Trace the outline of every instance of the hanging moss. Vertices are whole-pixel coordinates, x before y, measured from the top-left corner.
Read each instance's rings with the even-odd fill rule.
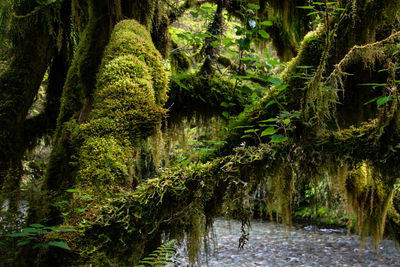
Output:
[[[233,104],[230,111],[232,114],[236,114],[242,109],[246,102],[246,95],[235,89],[234,81],[223,75],[218,74],[207,76],[200,75],[196,71],[196,73],[179,74],[172,77],[170,84],[171,92],[170,90],[169,100],[166,106],[171,107],[170,116],[174,121],[174,117],[179,114],[190,115],[198,112],[210,117],[213,115],[220,115],[227,109],[221,106],[221,102],[229,102]]]
[[[86,253],[87,258],[81,260],[95,259],[107,252],[110,253],[110,246],[117,251],[130,251],[125,256],[119,252],[119,265],[137,263],[142,256],[143,248],[151,245],[151,240],[162,231],[171,237],[182,237],[181,235],[173,236],[185,229],[187,235],[191,262],[193,263],[201,245],[205,232],[206,223],[205,218],[216,209],[226,203],[224,211],[231,216],[248,222],[251,215],[251,208],[245,203],[251,188],[262,178],[259,172],[246,171],[251,169],[258,170],[260,166],[265,166],[266,162],[272,157],[270,146],[263,146],[258,148],[251,147],[239,149],[235,155],[217,159],[211,163],[199,164],[193,164],[184,169],[178,169],[166,170],[154,178],[141,183],[135,191],[120,191],[120,193],[110,195],[101,206],[89,201],[89,206],[96,210],[96,215],[85,213],[86,220],[80,224],[81,229],[85,234],[86,239],[78,239],[72,242],[80,242],[70,245]],[[89,243],[85,241],[92,238],[93,236],[105,238],[97,238]],[[133,257],[131,253],[133,249],[135,253]],[[246,187],[241,186],[248,183]],[[70,218],[67,222],[74,219]]]

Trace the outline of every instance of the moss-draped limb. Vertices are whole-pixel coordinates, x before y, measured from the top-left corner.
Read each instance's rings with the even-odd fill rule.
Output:
[[[182,236],[182,230],[187,231],[191,250],[191,258],[197,255],[200,240],[204,234],[205,216],[215,216],[217,210],[221,209],[222,203],[226,203],[224,211],[236,219],[249,220],[251,212],[248,199],[248,194],[253,186],[264,177],[265,169],[263,169],[274,156],[273,150],[268,146],[240,148],[235,155],[216,159],[212,162],[193,164],[184,169],[174,169],[165,171],[155,178],[145,181],[138,186],[135,191],[123,190],[104,199],[100,202],[96,200],[82,201],[76,200],[78,205],[84,205],[89,209],[77,217],[69,217],[66,222],[77,224],[83,232],[85,237],[76,239],[73,234],[65,238],[76,251],[85,252],[83,261],[95,259],[104,253],[111,256],[114,251],[126,251],[118,255],[120,264],[128,264],[137,263],[154,237],[164,231],[172,236]],[[130,254],[135,250],[135,255]],[[81,193],[87,193],[83,189]]]
[[[36,95],[45,73],[56,48],[56,44],[57,36],[62,32],[60,27],[57,23],[53,23],[53,18],[59,18],[60,7],[62,0],[49,5],[43,6],[33,11],[37,4],[29,1],[23,1],[15,6],[16,15],[13,19],[13,27],[11,35],[13,44],[12,55],[12,59],[7,69],[0,75],[0,93],[1,97],[0,114],[0,122],[2,126],[0,133],[0,186],[2,186],[10,164],[14,167],[18,165],[26,148],[26,144],[23,140],[23,127],[29,109],[34,101]],[[19,179],[18,175],[10,179]],[[10,184],[18,184],[14,183],[10,180]]]

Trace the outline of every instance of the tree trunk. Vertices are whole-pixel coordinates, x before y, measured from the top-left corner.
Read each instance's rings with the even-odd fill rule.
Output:
[[[219,51],[218,46],[211,44],[218,39],[214,36],[219,36],[223,33],[223,29],[224,21],[223,11],[225,0],[218,0],[217,9],[213,21],[208,29],[208,33],[212,35],[212,36],[206,38],[205,41],[202,52],[205,56],[205,60],[201,68],[200,73],[207,75],[212,74],[214,71],[213,67],[215,64],[218,57]]]
[[[8,172],[10,168],[20,166],[20,162],[27,146],[23,136],[24,125],[28,111],[34,100],[46,71],[56,48],[56,39],[59,28],[57,24],[53,23],[47,19],[60,13],[60,3],[56,3],[49,5],[40,7],[37,11],[32,11],[36,6],[35,2],[31,1],[25,1],[15,5],[16,15],[13,20],[13,30],[12,34],[13,48],[12,59],[9,66],[0,76],[0,123],[1,127],[0,134],[0,158],[2,159],[0,165],[0,187],[4,187],[6,177],[12,180],[21,178],[8,176]],[[7,182],[14,187],[18,185],[18,182],[11,181]],[[52,25],[54,32],[50,31],[49,24]],[[6,190],[13,190],[17,188],[9,188]]]

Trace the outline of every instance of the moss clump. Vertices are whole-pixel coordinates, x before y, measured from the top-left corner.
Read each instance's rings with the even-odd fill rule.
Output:
[[[113,137],[112,136],[98,137],[97,136],[87,138],[82,145],[80,151],[78,165],[82,167],[79,169],[77,178],[82,185],[84,185],[87,193],[97,187],[106,188],[110,189],[116,186],[125,186],[132,183],[133,174],[129,172],[129,166],[126,166],[133,157],[134,153],[132,149],[128,146],[124,146]],[[99,192],[91,192],[90,196],[97,193]],[[106,191],[107,193],[111,193],[110,191]]]
[[[136,56],[143,64],[147,66],[154,90],[154,93],[157,105],[161,106],[167,101],[167,88],[168,78],[162,64],[162,58],[160,54],[156,49],[153,44],[149,33],[144,26],[140,25],[138,22],[131,20],[125,20],[117,24],[110,39],[110,43],[106,46],[102,66],[108,65],[109,61],[114,59],[123,55],[129,55]]]

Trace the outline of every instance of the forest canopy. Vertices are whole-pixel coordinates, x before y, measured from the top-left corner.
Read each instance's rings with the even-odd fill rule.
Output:
[[[215,217],[222,216],[241,221],[243,237],[253,216],[267,216],[290,227],[295,216],[308,216],[320,220],[318,211],[355,231],[363,238],[371,236],[376,247],[386,235],[400,243],[400,93],[400,2],[396,0],[340,0],[336,1],[280,0],[0,0],[0,256],[0,261],[25,266],[89,266],[94,265],[133,266],[167,241],[185,239],[192,266]]]

